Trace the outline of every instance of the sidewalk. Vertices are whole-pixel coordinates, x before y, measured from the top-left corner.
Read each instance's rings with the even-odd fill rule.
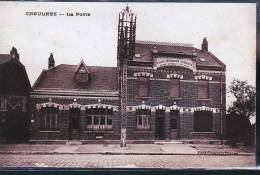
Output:
[[[229,146],[225,145],[204,145],[172,143],[164,143],[162,144],[128,144],[127,147],[122,147],[118,144],[95,144],[73,145],[59,145],[37,144],[0,144],[0,154],[97,154],[126,155],[235,155],[254,156],[254,149],[249,149],[233,148]]]

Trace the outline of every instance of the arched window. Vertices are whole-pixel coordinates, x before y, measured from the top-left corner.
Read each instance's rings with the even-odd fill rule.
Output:
[[[149,123],[149,119],[151,114],[150,110],[146,109],[140,109],[136,110],[136,115],[137,125],[137,129],[145,130],[150,129]]]
[[[59,122],[58,109],[53,107],[48,107],[40,109],[42,110],[41,121],[41,129],[46,130],[58,130],[59,128]]]
[[[86,112],[86,129],[91,130],[108,130],[112,129],[112,121],[113,111],[112,109],[102,108],[91,108],[93,109],[88,109]]]

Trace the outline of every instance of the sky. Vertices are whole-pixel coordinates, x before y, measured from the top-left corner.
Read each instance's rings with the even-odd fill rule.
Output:
[[[25,65],[32,86],[43,69],[47,69],[48,63],[48,57],[52,51],[56,64],[73,64],[78,65],[82,58],[88,66],[116,66],[117,29],[118,19],[118,13],[128,4],[115,2],[105,3],[67,2],[0,2],[0,54],[8,54],[12,46],[16,47],[20,55],[21,62]],[[137,24],[136,39],[141,40],[162,41],[193,44],[194,47],[201,48],[202,39],[206,36],[209,43],[209,51],[218,57],[226,66],[227,87],[232,79],[236,78],[242,80],[247,80],[251,85],[255,86],[256,38],[256,3],[128,3],[129,7],[137,16]],[[25,12],[39,12],[76,13],[90,13],[90,16],[68,16],[64,15],[52,16],[27,16]],[[228,95],[227,100],[228,105],[232,100],[232,97]]]

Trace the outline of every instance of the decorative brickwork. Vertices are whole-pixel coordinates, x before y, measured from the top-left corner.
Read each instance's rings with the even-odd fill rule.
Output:
[[[118,63],[116,68],[83,66],[89,77],[88,81],[79,83],[73,78],[76,70],[81,66],[71,65],[59,65],[48,70],[43,71],[34,86],[34,90],[31,94],[33,107],[32,139],[37,140],[53,140],[57,139],[62,140],[72,139],[100,141],[109,140],[132,140],[153,140],[160,139],[164,140],[189,139],[220,139],[225,133],[225,108],[226,92],[225,65],[216,58],[208,49],[207,45],[208,41],[203,41],[203,50],[195,48],[191,45],[161,42],[135,41],[135,29],[136,19],[128,7],[119,15],[118,38],[118,55],[117,59]],[[88,120],[88,110],[92,110],[112,110],[112,126],[99,130],[91,130],[86,127]],[[40,123],[42,116],[42,109],[46,107],[53,107],[58,109],[59,121],[59,130],[53,131],[44,131],[40,129]],[[209,123],[210,127],[204,127],[211,130],[210,132],[195,132],[200,125],[194,125],[194,112],[203,111],[210,114],[210,120],[201,120]],[[80,109],[79,130],[69,130],[70,126],[70,109]],[[99,119],[98,121],[94,115],[92,122],[95,126],[103,122],[102,127],[105,123]],[[199,82],[206,81],[207,87],[200,88]],[[142,78],[146,78],[145,85],[139,82]],[[199,98],[200,94],[204,94],[202,98]],[[127,17],[128,21],[124,23]],[[144,110],[147,112],[139,112]],[[204,93],[205,88],[207,92]]]

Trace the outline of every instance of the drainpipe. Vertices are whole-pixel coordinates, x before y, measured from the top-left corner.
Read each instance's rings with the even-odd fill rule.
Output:
[[[222,90],[223,90],[222,87],[222,71],[221,69],[220,79],[221,83],[220,81],[221,88],[220,86],[220,117],[221,123],[220,121],[221,125],[221,129],[220,127],[221,131],[220,132],[221,146],[223,143],[223,103],[221,102],[223,102],[222,98],[223,100],[222,93],[223,95]]]

